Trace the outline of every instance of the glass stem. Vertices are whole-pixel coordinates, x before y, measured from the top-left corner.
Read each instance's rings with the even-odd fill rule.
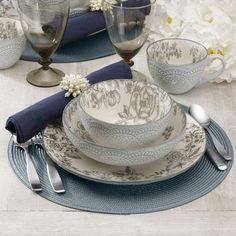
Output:
[[[134,61],[130,60],[125,60],[125,61],[131,68],[134,64]]]
[[[49,65],[52,63],[52,59],[50,58],[40,58],[39,60],[39,64],[42,65],[42,69],[45,70],[46,70],[50,69]]]

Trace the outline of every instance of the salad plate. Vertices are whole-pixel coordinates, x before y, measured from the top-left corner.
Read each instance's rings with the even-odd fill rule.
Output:
[[[206,139],[204,131],[198,123],[187,114],[187,124],[184,136],[180,142],[176,145],[174,149],[162,158],[154,162],[142,165],[134,166],[114,166],[101,163],[90,158],[81,153],[68,139],[63,129],[61,122],[55,123],[47,126],[43,134],[43,139],[45,151],[54,162],[67,171],[73,174],[86,179],[107,184],[130,185],[134,185],[151,183],[169,179],[186,171],[197,163],[204,154],[206,146]]]

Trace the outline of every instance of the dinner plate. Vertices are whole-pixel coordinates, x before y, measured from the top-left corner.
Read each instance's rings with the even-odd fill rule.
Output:
[[[128,166],[122,167],[109,165],[98,162],[82,154],[69,140],[64,132],[62,124],[60,123],[49,125],[46,128],[43,135],[44,147],[50,158],[61,167],[71,173],[83,178],[94,181],[108,184],[131,185],[145,184],[169,179],[186,171],[198,162],[205,152],[206,140],[205,134],[202,128],[194,119],[187,115],[187,125],[184,137],[171,152],[164,156],[163,158],[151,163],[132,167]]]

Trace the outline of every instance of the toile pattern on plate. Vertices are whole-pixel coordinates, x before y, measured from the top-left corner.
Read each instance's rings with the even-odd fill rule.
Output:
[[[81,177],[100,182],[114,184],[141,184],[155,182],[170,178],[186,171],[200,160],[205,151],[206,140],[204,130],[189,116],[187,116],[188,121],[185,136],[177,145],[174,149],[163,158],[149,164],[137,166],[128,166],[122,167],[103,164],[93,160],[79,152],[70,142],[66,136],[61,125],[52,125],[47,127],[44,133],[44,143],[45,149],[49,156],[60,166],[70,172]]]

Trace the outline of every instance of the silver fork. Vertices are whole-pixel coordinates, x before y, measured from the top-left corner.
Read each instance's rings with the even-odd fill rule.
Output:
[[[17,139],[15,135],[13,135],[13,140],[16,146],[23,149],[24,150],[24,154],[26,159],[26,164],[27,174],[28,180],[30,184],[32,190],[36,192],[42,191],[42,189],[39,177],[36,170],[32,160],[32,158],[28,150],[28,148],[32,143],[32,141],[30,140],[24,143],[21,143],[21,144],[17,142]]]
[[[42,135],[43,134],[39,133],[34,137],[32,139],[33,143],[41,148],[44,153],[44,158],[46,162],[46,167],[49,180],[52,187],[54,191],[54,192],[59,193],[64,193],[65,191],[61,178],[56,168],[54,163],[53,162],[47,155],[44,150],[43,144]]]

